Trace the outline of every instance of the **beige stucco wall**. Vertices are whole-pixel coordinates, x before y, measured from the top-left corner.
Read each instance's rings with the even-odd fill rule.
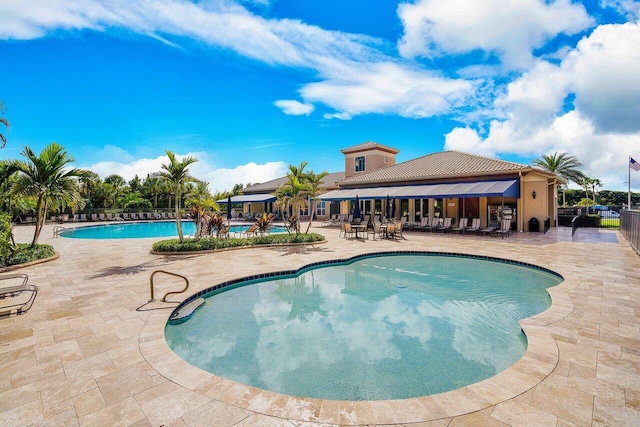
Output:
[[[553,186],[549,186],[545,177],[533,174],[530,174],[523,178],[523,188],[521,196],[522,201],[523,217],[524,224],[523,225],[524,231],[529,231],[529,220],[533,217],[537,218],[540,224],[540,232],[544,231],[544,222],[546,218],[551,216],[549,213],[549,207],[550,198],[547,191],[552,192]],[[534,190],[536,194],[536,199],[532,198]]]
[[[365,156],[365,171],[357,173],[361,173],[370,172],[378,169],[396,164],[395,155],[377,150],[367,150],[355,153],[350,153],[345,155],[345,178],[352,177],[355,173],[355,158]],[[385,164],[385,157],[387,158],[387,162]]]

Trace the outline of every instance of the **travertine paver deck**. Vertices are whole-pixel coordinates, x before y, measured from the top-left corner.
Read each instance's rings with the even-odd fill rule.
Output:
[[[565,230],[553,230],[545,236],[519,233],[507,239],[406,232],[404,241],[347,240],[339,238],[337,228],[317,228],[329,242],[311,247],[266,248],[177,257],[150,255],[152,239],[104,241],[52,238],[52,226],[46,226],[40,242],[53,244],[61,256],[59,260],[22,269],[41,290],[32,310],[22,316],[0,319],[0,425],[101,425],[204,426],[383,425],[450,426],[463,425],[640,425],[640,258],[616,231],[580,230],[574,240]],[[551,268],[565,277],[565,282],[552,290],[553,308],[522,323],[531,344],[524,358],[506,371],[481,383],[439,395],[406,400],[371,402],[344,402],[290,397],[248,387],[203,372],[187,364],[167,349],[162,330],[169,310],[135,311],[149,299],[149,274],[159,268],[188,276],[194,292],[222,281],[251,274],[299,267],[318,260],[345,258],[362,253],[390,250],[427,250],[487,255],[523,261]],[[174,279],[157,276],[157,296],[182,285]],[[22,226],[14,229],[18,241],[29,242],[34,227]]]

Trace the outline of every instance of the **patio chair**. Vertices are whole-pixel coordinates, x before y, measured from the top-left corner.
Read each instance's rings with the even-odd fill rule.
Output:
[[[19,315],[24,313],[30,309],[34,302],[38,291],[37,286],[28,284],[29,275],[23,274],[9,274],[11,275],[0,276],[0,301],[0,316],[9,316],[14,312]],[[29,293],[28,299],[16,302],[7,298],[17,298],[24,293]],[[2,304],[9,301],[9,304]]]
[[[82,213],[84,214],[80,214],[80,220],[81,222],[85,222],[87,221],[87,217],[86,214]]]
[[[139,220],[138,214],[136,213],[130,213],[130,216],[131,220]]]
[[[106,221],[107,219],[105,214],[104,213],[100,213],[99,216],[100,221]]]
[[[131,215],[127,212],[124,212],[122,215],[123,220],[126,220],[127,221],[131,219],[130,216]]]
[[[472,223],[470,227],[466,229],[466,232],[473,232],[475,233],[480,231],[481,229],[481,222],[480,218],[473,218],[472,221]]]
[[[340,228],[339,237],[346,237],[345,232],[345,222],[342,217],[339,224]]]
[[[395,238],[396,232],[396,226],[394,222],[390,221],[387,224],[385,232],[385,236],[388,238]]]
[[[353,238],[355,232],[352,228],[350,223],[346,222],[344,224],[344,237],[347,238],[347,236],[350,236],[350,238]]]
[[[463,234],[467,228],[468,218],[461,218],[457,227],[452,228],[451,231],[457,231]]]
[[[378,221],[374,221],[373,224],[372,228],[368,228],[366,234],[367,232],[367,240],[368,238],[369,233],[373,236],[373,240],[376,240],[376,234],[380,239],[382,236],[382,230],[381,223]]]
[[[448,230],[452,229],[452,223],[453,219],[449,217],[445,217],[443,221],[443,225],[438,227],[434,230],[433,231],[443,232],[450,231]]]
[[[400,239],[404,239],[403,232],[404,224],[401,220],[400,222],[396,222],[395,226],[395,230],[394,237]]]

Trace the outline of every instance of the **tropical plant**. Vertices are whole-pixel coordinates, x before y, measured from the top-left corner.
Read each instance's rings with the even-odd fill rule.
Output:
[[[43,149],[38,157],[29,147],[24,147],[22,154],[28,161],[13,160],[13,164],[18,171],[18,178],[11,191],[12,194],[33,195],[36,199],[36,225],[31,247],[36,244],[45,221],[48,211],[52,204],[67,206],[82,200],[74,178],[83,177],[87,172],[81,169],[74,168],[68,169],[67,165],[75,161],[72,157],[68,156],[64,148],[56,143],[51,143]]]
[[[225,219],[223,215],[219,213],[215,213],[206,217],[205,216],[209,232],[209,234],[213,234],[214,230],[220,231],[225,225]]]
[[[11,219],[9,215],[0,211],[0,266],[3,266],[5,264],[5,260],[11,255],[15,248],[15,244],[13,240],[11,225]]]
[[[266,214],[268,213],[263,213],[261,217],[256,220],[255,225],[257,229],[258,234],[263,235],[269,230],[275,218],[275,217],[272,213]]]
[[[0,148],[4,148],[6,144],[7,140],[5,135],[4,134],[0,132]],[[6,129],[8,129],[10,125],[9,121],[5,118],[4,117],[0,117],[0,124],[4,125]],[[4,115],[5,109],[6,111],[5,105],[0,99],[0,116]]]
[[[159,173],[159,176],[168,183],[169,183],[173,191],[175,200],[174,209],[175,207],[176,225],[178,236],[180,241],[184,240],[181,224],[181,217],[180,213],[181,203],[181,191],[183,185],[194,180],[194,178],[189,175],[188,166],[198,161],[197,159],[190,156],[186,156],[182,160],[178,160],[175,154],[169,150],[165,150],[169,160],[169,164],[162,164],[163,171]]]
[[[212,209],[216,211],[220,211],[218,204],[216,203],[208,189],[208,183],[203,181],[195,181],[196,185],[191,187],[186,200],[186,205],[192,208],[192,215],[196,224],[196,230],[195,237],[197,241],[202,234],[203,228],[203,223],[205,223],[204,214],[207,209]]]
[[[315,212],[315,205],[320,193],[325,189],[321,186],[323,178],[328,175],[328,172],[322,172],[317,174],[312,171],[305,173],[304,177],[307,185],[307,194],[309,198],[310,202],[309,217],[309,222],[305,233],[308,233],[312,223]]]

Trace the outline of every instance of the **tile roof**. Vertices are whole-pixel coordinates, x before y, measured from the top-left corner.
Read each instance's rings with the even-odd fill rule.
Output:
[[[287,177],[285,176],[273,180],[251,186],[242,190],[243,194],[270,193],[275,191],[281,185],[287,182]],[[343,180],[345,176],[345,172],[335,172],[333,173],[329,173],[323,180],[323,186],[328,189],[333,189],[338,188],[337,182]]]
[[[434,179],[491,175],[528,170],[532,170],[530,166],[522,164],[501,160],[455,151],[445,151],[431,154],[367,173],[357,174],[340,182],[340,186],[355,184],[374,184],[396,182],[430,180]]]
[[[361,144],[343,149],[340,151],[344,154],[362,151],[373,149],[377,149],[395,154],[399,153],[399,150],[392,147],[381,144],[376,142],[368,141],[370,142],[365,142]]]

